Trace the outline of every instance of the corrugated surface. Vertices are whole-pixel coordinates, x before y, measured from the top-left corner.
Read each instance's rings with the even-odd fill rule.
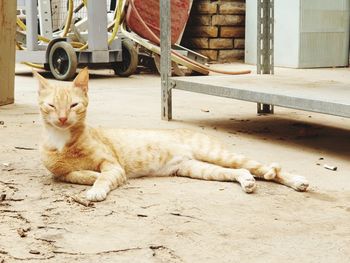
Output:
[[[349,58],[350,4],[350,0],[275,0],[275,65],[280,66],[298,68],[347,66]],[[256,0],[247,0],[246,31],[246,55],[245,59],[246,63],[252,64],[256,64]]]
[[[307,67],[324,67],[347,66],[348,64],[349,52],[349,12],[350,0],[303,0],[301,3],[301,18],[299,63],[298,67],[304,68]]]

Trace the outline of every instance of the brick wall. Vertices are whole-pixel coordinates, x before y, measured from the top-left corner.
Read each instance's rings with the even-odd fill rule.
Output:
[[[245,0],[218,1],[208,0],[193,0],[193,5],[189,20],[185,30],[182,42],[182,45],[209,57],[210,61],[227,62],[240,61],[244,59],[244,45],[245,23]]]

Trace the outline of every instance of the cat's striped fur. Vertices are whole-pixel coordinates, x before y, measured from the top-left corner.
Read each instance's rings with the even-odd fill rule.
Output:
[[[245,192],[250,193],[255,189],[255,177],[273,181],[293,188],[299,191],[305,191],[309,185],[304,177],[282,172],[278,164],[264,165],[240,155],[234,154],[218,141],[207,135],[186,130],[173,130],[95,129],[85,125],[85,119],[88,102],[87,92],[88,88],[88,69],[83,69],[70,86],[56,86],[50,83],[37,73],[34,73],[40,82],[39,95],[39,104],[44,123],[46,138],[42,148],[42,157],[44,165],[59,180],[78,184],[93,185],[87,193],[87,199],[94,201],[100,201],[105,199],[109,191],[121,185],[130,177],[151,176],[180,176],[206,180],[227,181],[238,181]]]

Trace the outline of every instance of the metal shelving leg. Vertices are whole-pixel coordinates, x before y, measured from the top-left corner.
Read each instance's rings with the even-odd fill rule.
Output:
[[[267,104],[257,103],[257,113],[260,114],[273,114],[274,112],[274,106],[269,104]]]
[[[161,55],[161,59],[160,63],[161,69],[161,116],[163,120],[172,120],[172,94],[170,82],[171,72],[171,7],[170,0],[160,0],[160,23]]]
[[[274,16],[274,0],[258,0],[257,21],[257,74],[274,74]],[[272,105],[257,103],[257,113],[274,114],[274,106]]]
[[[26,3],[26,17],[27,33],[26,31],[27,37],[27,50],[29,51],[33,51],[38,50],[38,44],[37,40],[38,34],[38,23],[37,19],[38,13],[37,4],[37,0],[27,0]]]
[[[101,63],[109,60],[108,43],[108,34],[105,28],[107,28],[107,1],[89,1],[88,8],[88,33],[89,31],[88,38],[89,50],[92,50],[92,62]]]

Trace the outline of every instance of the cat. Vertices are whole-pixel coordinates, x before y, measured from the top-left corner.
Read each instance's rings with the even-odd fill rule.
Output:
[[[264,165],[240,155],[233,153],[217,140],[207,135],[183,129],[169,130],[117,129],[98,129],[87,126],[85,121],[88,104],[88,87],[89,75],[88,68],[83,68],[71,84],[53,84],[36,72],[33,73],[39,81],[38,100],[40,110],[44,125],[45,138],[41,150],[43,164],[53,175],[57,179],[66,182],[93,186],[86,193],[86,198],[91,201],[101,201],[105,199],[110,191],[124,184],[128,178],[132,178],[144,176],[179,176],[207,180],[238,182],[246,193],[251,193],[255,190],[256,186],[254,177],[273,181],[291,187],[298,191],[306,191],[309,184],[304,177],[283,172],[278,164]]]

